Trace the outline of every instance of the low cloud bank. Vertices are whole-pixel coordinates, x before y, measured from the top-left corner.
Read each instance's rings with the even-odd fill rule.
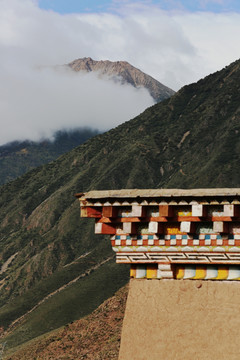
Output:
[[[146,90],[137,90],[128,85],[115,84],[104,79],[99,80],[96,74],[74,74],[55,66],[65,64],[75,59],[89,56],[96,60],[125,60],[175,90],[186,84],[196,81],[210,73],[220,69],[240,57],[240,50],[235,41],[240,33],[240,14],[234,13],[217,14],[206,12],[189,13],[185,11],[165,12],[155,5],[145,5],[141,2],[118,2],[118,7],[114,13],[82,14],[61,15],[52,11],[46,11],[39,8],[37,0],[0,0],[0,126],[0,145],[9,141],[28,138],[36,140],[44,136],[51,136],[56,129],[84,126],[92,126],[101,130],[109,129],[124,121],[128,120],[141,112],[154,102]]]
[[[129,85],[121,85],[105,78],[99,79],[97,73],[76,73],[63,67],[59,68],[23,69],[20,73],[18,68],[15,69],[15,76],[13,76],[13,69],[9,70],[11,74],[4,73],[0,74],[1,78],[5,77],[4,86],[0,103],[0,112],[6,114],[6,119],[1,120],[3,125],[0,134],[0,144],[15,140],[23,140],[28,139],[35,140],[39,140],[44,137],[51,137],[55,131],[63,128],[68,129],[87,126],[101,130],[106,130],[115,126],[137,115],[149,106],[153,105],[153,100],[147,90],[143,89],[136,89]]]

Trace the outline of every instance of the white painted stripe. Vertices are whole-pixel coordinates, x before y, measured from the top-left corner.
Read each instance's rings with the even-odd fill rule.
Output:
[[[102,231],[102,223],[95,223],[95,232],[96,234],[100,234]]]
[[[161,274],[162,278],[169,279],[173,278],[173,272],[171,271],[161,271]]]
[[[209,248],[205,247],[201,247],[196,250],[199,252],[209,252]]]
[[[116,251],[121,252],[133,252],[134,251],[134,247],[124,247],[120,248],[115,248],[119,250]]]
[[[152,248],[151,246],[150,251],[157,252],[161,251],[162,249],[160,247],[156,246],[153,247]]]
[[[167,248],[167,251],[171,252],[169,251],[176,252],[176,247],[172,246],[171,246]]]
[[[148,229],[150,233],[157,233],[158,231],[158,222],[150,221],[148,225]]]
[[[123,232],[127,233],[131,233],[132,227],[132,223],[130,222],[124,222],[123,225]]]
[[[141,217],[142,213],[142,206],[140,205],[132,205],[132,207],[131,216],[136,217]]]
[[[192,207],[192,216],[197,216],[201,217],[203,214],[203,205],[201,204],[193,204]]]
[[[160,279],[162,278],[162,274],[160,269],[158,269],[157,272],[157,278]]]
[[[226,251],[224,247],[221,247],[217,246],[219,247],[214,247],[214,251],[217,252],[225,252]]]
[[[147,247],[141,246],[136,249],[136,250],[140,252],[148,252],[149,249]]]
[[[182,248],[181,247],[181,251],[193,251],[193,247],[187,246]]]
[[[211,266],[207,266],[207,269],[205,279],[213,279],[217,277],[218,275],[218,268],[216,267]]]
[[[240,247],[237,247],[235,246],[231,248],[230,247],[229,252],[240,252]]]
[[[165,271],[170,270],[171,270],[171,264],[158,264],[158,269]]]
[[[191,222],[187,221],[182,221],[180,224],[180,228],[181,232],[185,232],[189,233],[190,231],[191,226]]]
[[[230,216],[230,217],[234,216],[234,205],[230,204],[225,205],[223,206],[224,208],[224,216]]]
[[[229,267],[229,273],[227,279],[228,280],[232,280],[240,278],[240,268],[234,267]]]
[[[187,266],[184,271],[184,277],[183,277],[184,279],[193,278],[195,276],[196,272],[196,267],[189,267]]]
[[[146,266],[145,268],[143,267],[138,267],[137,265],[136,272],[136,278],[144,278],[146,275]]]

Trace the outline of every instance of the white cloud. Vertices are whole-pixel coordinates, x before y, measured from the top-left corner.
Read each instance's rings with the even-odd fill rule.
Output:
[[[1,113],[7,115],[7,119],[1,118],[0,144],[16,139],[28,139],[37,140],[42,137],[50,137],[54,131],[64,128],[72,128],[82,126],[88,126],[102,130],[106,130],[123,122],[137,115],[149,106],[153,104],[153,100],[149,94],[145,89],[138,90],[129,85],[124,85],[116,84],[106,79],[99,79],[96,73],[80,74],[76,74],[69,70],[63,68],[51,69],[53,68],[31,69],[22,68],[20,73],[17,68],[11,69],[11,73],[0,73],[1,78],[4,80],[4,90],[0,84],[2,91],[0,105]]]
[[[62,127],[68,127],[89,125],[104,129],[112,127],[138,114],[153,102],[147,92],[134,90],[129,86],[122,87],[103,80],[98,80],[95,74],[82,75],[56,70],[50,70],[50,66],[67,63],[77,58],[90,56],[97,60],[125,60],[144,71],[175,90],[208,74],[221,68],[240,57],[240,50],[235,41],[240,35],[240,15],[232,13],[216,14],[208,13],[164,12],[156,6],[124,3],[118,13],[84,14],[62,15],[49,11],[40,10],[37,5],[37,1],[27,0],[0,0],[0,116],[1,122],[0,143],[27,137],[36,139],[45,134],[49,135],[53,131]]]

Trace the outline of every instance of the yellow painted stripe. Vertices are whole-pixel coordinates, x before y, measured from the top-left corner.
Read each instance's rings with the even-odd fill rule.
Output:
[[[181,267],[179,265],[176,269],[176,279],[183,279],[184,275],[185,267]]]
[[[186,217],[192,216],[192,212],[190,211],[180,211],[176,213],[178,214],[176,215],[181,216],[188,216]]]
[[[196,273],[193,279],[204,279],[206,276],[206,265],[205,267],[203,266],[197,266],[196,269]]]
[[[147,278],[150,279],[157,278],[157,267],[155,266],[148,265],[147,268]]]
[[[226,266],[198,266],[197,265],[195,269],[188,266],[181,265],[183,266],[176,266],[175,275],[175,279],[183,279],[185,278],[197,280],[197,279],[216,280],[240,280],[239,273],[240,275],[240,268],[238,269],[233,268]],[[145,278],[150,279],[156,279],[158,275],[158,271],[156,265],[145,265]],[[130,278],[137,278],[137,265],[132,265],[130,269]],[[141,270],[141,275],[139,272],[138,277],[144,278],[144,266],[141,265],[138,270]],[[194,274],[195,270],[195,275],[191,277],[191,269]],[[209,270],[213,274],[210,276]]]
[[[228,273],[229,271],[227,266],[219,266],[218,269],[218,274],[216,278],[214,279],[217,280],[224,280],[228,278]]]

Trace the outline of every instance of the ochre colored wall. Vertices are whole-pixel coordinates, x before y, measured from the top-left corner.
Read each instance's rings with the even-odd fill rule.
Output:
[[[240,360],[240,282],[231,281],[171,280],[161,280],[131,279],[130,286],[122,332],[119,360],[212,360]]]

